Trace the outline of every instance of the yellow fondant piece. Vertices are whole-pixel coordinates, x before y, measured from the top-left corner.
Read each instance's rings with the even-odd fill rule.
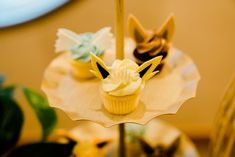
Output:
[[[170,15],[161,27],[156,32],[152,32],[144,28],[137,18],[133,15],[129,15],[128,24],[128,31],[130,36],[138,43],[141,43],[150,40],[153,36],[155,34],[163,38],[167,41],[169,42],[172,40],[175,28],[174,15],[172,15],[174,14]]]
[[[160,28],[157,32],[157,34],[164,38],[165,40],[166,38],[166,41],[170,42],[172,40],[175,29],[175,25],[174,16],[173,14],[169,16],[165,22]]]
[[[101,65],[99,66],[105,70],[103,71],[107,71],[105,72],[109,73],[109,69],[108,68],[102,60],[98,57],[92,53],[91,54],[91,63],[93,70],[90,70],[90,72],[94,74],[97,78],[101,79],[105,79],[104,78],[102,74],[102,71],[100,71],[101,69],[97,66],[99,65]]]
[[[155,71],[154,73],[154,71],[157,66],[158,65],[160,64],[162,57],[163,56],[157,56],[159,57],[154,57],[154,58],[148,61],[143,63],[137,70],[137,72],[141,74],[143,76],[141,76],[143,81],[147,80],[154,76],[158,71]],[[144,72],[143,73],[143,74],[140,73]]]
[[[128,31],[130,36],[138,43],[144,42],[148,37],[149,36],[145,29],[137,19],[135,16],[131,15],[129,15],[128,22]]]
[[[154,71],[156,67],[160,64],[162,57],[163,56],[157,56],[159,57],[155,57],[152,59],[143,63],[143,64],[135,71],[141,75],[142,81],[145,81],[149,79],[155,75],[158,71]],[[90,70],[97,78],[102,79],[106,79],[103,76],[101,69],[97,66],[99,65],[103,70],[109,74],[110,74],[110,68],[108,68],[102,60],[98,57],[92,53],[91,54],[91,63],[93,70]]]
[[[143,83],[142,80],[137,72],[137,70],[139,67],[134,61],[127,59],[123,59],[125,60],[115,60],[110,68],[110,76],[109,76],[105,79],[102,82],[102,89],[107,93],[110,95],[117,96],[124,96],[131,95],[137,92],[141,89]]]

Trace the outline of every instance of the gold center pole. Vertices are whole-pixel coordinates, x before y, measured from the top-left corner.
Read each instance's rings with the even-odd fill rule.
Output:
[[[119,59],[123,59],[124,57],[124,0],[116,0],[116,58]]]
[[[126,152],[125,137],[125,124],[123,123],[121,124],[119,124],[119,157],[126,157]]]
[[[115,0],[116,2],[116,59],[120,59],[120,60],[124,59],[124,0]],[[125,148],[126,148],[125,143],[125,124],[123,123],[121,124],[119,124],[119,157],[126,157],[126,153]]]

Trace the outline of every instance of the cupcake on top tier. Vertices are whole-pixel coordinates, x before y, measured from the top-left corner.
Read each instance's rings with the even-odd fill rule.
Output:
[[[59,29],[57,34],[58,36],[55,47],[56,47],[56,52],[69,52],[70,55],[69,60],[70,64],[71,62],[73,74],[78,78],[88,79],[89,78],[93,77],[92,73],[90,72],[91,66],[90,60],[91,58],[91,52],[95,55],[102,58],[102,57],[106,50],[110,47],[113,34],[112,36],[111,31],[110,33],[111,28],[107,27],[101,29],[95,33],[87,33],[77,34],[67,29],[61,28],[63,29]]]
[[[173,36],[175,27],[174,18],[173,16],[170,16],[162,26],[159,30],[146,30],[137,19],[137,18],[132,15],[130,15],[128,21],[128,30],[129,34],[131,37],[136,43],[136,47],[133,53],[134,56],[136,60],[136,63],[140,65],[149,60],[157,56],[163,56],[163,62],[157,66],[158,67],[154,70],[161,70],[163,66],[165,57],[166,57],[169,51],[171,45],[171,41]]]
[[[145,81],[149,79],[157,73],[158,71],[153,72],[154,70],[160,62],[162,57],[160,56],[154,58],[146,62],[139,66],[133,61],[128,59],[120,60],[115,60],[111,67],[107,67],[102,60],[93,54],[92,55],[91,62],[93,70],[90,71],[97,77],[102,80],[101,97],[103,101],[104,106],[107,111],[113,114],[117,114],[121,115],[130,113],[136,108],[139,102],[140,91],[144,88]]]

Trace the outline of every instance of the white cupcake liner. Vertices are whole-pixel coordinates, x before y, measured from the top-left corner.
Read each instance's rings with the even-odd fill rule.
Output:
[[[128,114],[135,110],[138,104],[139,100],[139,95],[140,93],[135,94],[131,95],[118,97],[119,96],[113,96],[106,93],[102,91],[101,92],[101,96],[104,106],[105,109],[109,112],[113,114],[119,115],[123,115]]]

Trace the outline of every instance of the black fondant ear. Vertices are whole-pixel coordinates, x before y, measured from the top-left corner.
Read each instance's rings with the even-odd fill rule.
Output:
[[[154,153],[154,148],[144,140],[142,138],[138,138],[141,148],[145,154],[146,154],[150,155]]]
[[[139,21],[138,21],[136,17],[132,15],[129,15],[128,22],[128,32],[131,37],[138,43],[144,42],[148,37],[148,35],[146,31]]]
[[[157,33],[157,34],[165,39],[166,39],[166,41],[170,42],[172,40],[175,29],[175,27],[174,16],[172,15],[171,14],[162,26],[161,26]]]
[[[92,53],[91,54],[91,63],[93,70],[90,71],[97,77],[101,79],[105,79],[110,74],[108,69],[107,67],[101,59]]]
[[[167,149],[166,152],[167,156],[171,156],[175,154],[176,152],[180,147],[181,141],[181,137],[179,137],[181,136],[177,137]]]
[[[159,57],[154,57],[154,58],[148,61],[143,63],[138,69],[137,72],[141,75],[139,76],[143,79],[141,80],[147,80],[154,76],[158,71],[155,71],[154,73],[154,71],[157,66],[158,65],[160,64],[162,57],[163,56],[157,56]]]
[[[96,147],[100,149],[104,148],[106,146],[111,142],[107,140],[108,141],[104,141],[96,143]]]

